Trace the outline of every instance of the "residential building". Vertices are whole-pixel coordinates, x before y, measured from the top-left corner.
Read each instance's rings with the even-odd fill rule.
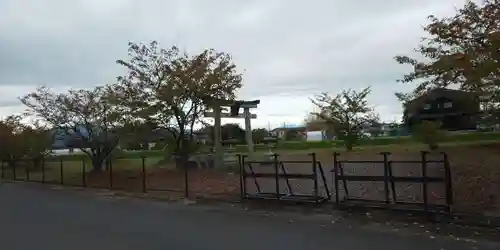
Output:
[[[442,88],[437,88],[431,90],[408,103],[405,107],[404,114],[404,119],[406,124],[410,129],[415,125],[420,124],[423,120],[436,121],[440,121],[443,129],[450,130],[471,130],[475,129],[480,112],[480,102],[477,94],[465,91]]]

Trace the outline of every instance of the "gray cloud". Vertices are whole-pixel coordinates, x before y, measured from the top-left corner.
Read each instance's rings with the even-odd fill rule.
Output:
[[[422,33],[420,27],[428,14],[451,13],[454,4],[463,4],[463,0],[445,0],[439,1],[387,0],[382,3],[368,0],[356,1],[321,0],[303,1],[288,0],[246,1],[214,0],[210,1],[194,0],[146,0],[142,1],[120,0],[49,0],[45,1],[29,0],[24,1],[4,0],[0,3],[0,84],[9,91],[0,91],[0,106],[7,106],[18,97],[38,85],[43,84],[59,89],[93,86],[113,82],[116,76],[124,72],[115,63],[116,59],[127,58],[127,41],[143,41],[158,40],[164,48],[175,44],[193,53],[209,47],[231,53],[241,70],[245,70],[244,87],[240,95],[247,98],[264,98],[271,101],[273,96],[304,97],[323,91],[336,92],[343,88],[359,88],[371,85],[374,91],[371,99],[381,110],[387,118],[399,112],[399,105],[393,96],[393,91],[411,89],[411,86],[400,86],[395,82],[407,69],[396,64],[392,58],[397,53],[409,53],[416,46]],[[273,111],[267,114],[284,114],[288,117],[293,116],[282,102],[273,102]],[[303,117],[301,112],[296,118]]]
[[[0,100],[0,107],[15,107],[20,105],[20,101],[18,100]]]

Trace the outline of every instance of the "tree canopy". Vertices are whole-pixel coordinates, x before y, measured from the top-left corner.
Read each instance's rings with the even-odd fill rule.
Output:
[[[123,125],[123,117],[110,103],[106,90],[102,87],[98,87],[88,90],[84,89],[74,90],[70,90],[65,93],[56,93],[45,87],[40,87],[35,91],[21,98],[22,103],[28,107],[28,114],[40,118],[45,122],[66,135],[70,147],[78,148],[91,157],[94,170],[101,170],[103,162],[110,154],[118,144],[120,130]]]
[[[352,90],[353,89],[344,90],[340,93],[334,96],[332,96],[327,93],[322,93],[311,99],[312,103],[319,108],[319,112],[314,112],[311,114],[318,117],[330,126],[333,127],[337,135],[346,142],[346,146],[348,150],[351,150],[356,140],[360,137],[362,128],[364,125],[371,124],[379,120],[378,116],[374,111],[372,107],[368,104],[367,97],[371,93],[371,89],[369,87],[360,91]]]
[[[498,92],[500,81],[500,0],[484,0],[482,4],[470,1],[460,8],[454,16],[441,18],[434,16],[429,17],[430,23],[423,28],[429,34],[415,50],[420,55],[419,59],[406,56],[395,56],[397,63],[413,65],[414,70],[403,77],[400,81],[405,83],[415,81],[419,82],[413,94],[420,94],[429,88],[455,86],[464,90],[479,91],[492,94]]]
[[[33,126],[29,126],[21,122],[21,116],[13,115],[1,121],[0,122],[0,141],[2,142],[0,145],[0,160],[6,162],[13,167],[21,160],[26,159],[38,159],[46,155],[50,146],[52,141],[50,132],[45,127],[38,124],[33,124]]]
[[[193,129],[196,122],[201,122],[202,115],[206,108],[204,100],[213,98],[218,99],[234,99],[235,91],[241,87],[242,74],[237,71],[230,55],[209,49],[193,56],[183,53],[175,46],[168,49],[158,48],[158,42],[154,41],[148,44],[129,43],[129,52],[130,58],[126,60],[118,60],[117,63],[125,67],[128,71],[128,75],[118,77],[118,83],[111,86],[110,91],[114,96],[115,103],[124,113],[127,118],[135,122],[154,122],[158,126],[171,130],[175,137],[177,153],[187,154],[184,149],[189,148],[187,137],[192,139]]]

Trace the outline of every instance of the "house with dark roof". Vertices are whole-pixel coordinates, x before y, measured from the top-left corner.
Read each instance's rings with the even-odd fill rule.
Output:
[[[435,88],[407,103],[404,110],[404,119],[406,124],[410,129],[425,120],[432,121],[440,121],[444,130],[472,130],[476,129],[476,125],[479,117],[480,117],[480,102],[478,94],[472,92],[442,88]]]

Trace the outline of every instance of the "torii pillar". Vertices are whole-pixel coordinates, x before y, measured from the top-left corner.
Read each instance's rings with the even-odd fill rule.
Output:
[[[216,166],[221,166],[224,162],[224,155],[222,150],[221,137],[221,118],[245,118],[245,137],[247,144],[249,157],[253,158],[254,148],[251,124],[251,119],[257,118],[256,115],[251,113],[250,110],[252,108],[257,108],[258,104],[260,104],[260,100],[248,101],[215,100],[208,100],[204,102],[213,109],[213,112],[205,112],[204,116],[214,118],[214,135],[215,157],[214,162]],[[227,112],[223,113],[221,112],[221,108],[230,106],[232,112],[228,113]],[[243,113],[239,113],[240,106],[243,110]]]

